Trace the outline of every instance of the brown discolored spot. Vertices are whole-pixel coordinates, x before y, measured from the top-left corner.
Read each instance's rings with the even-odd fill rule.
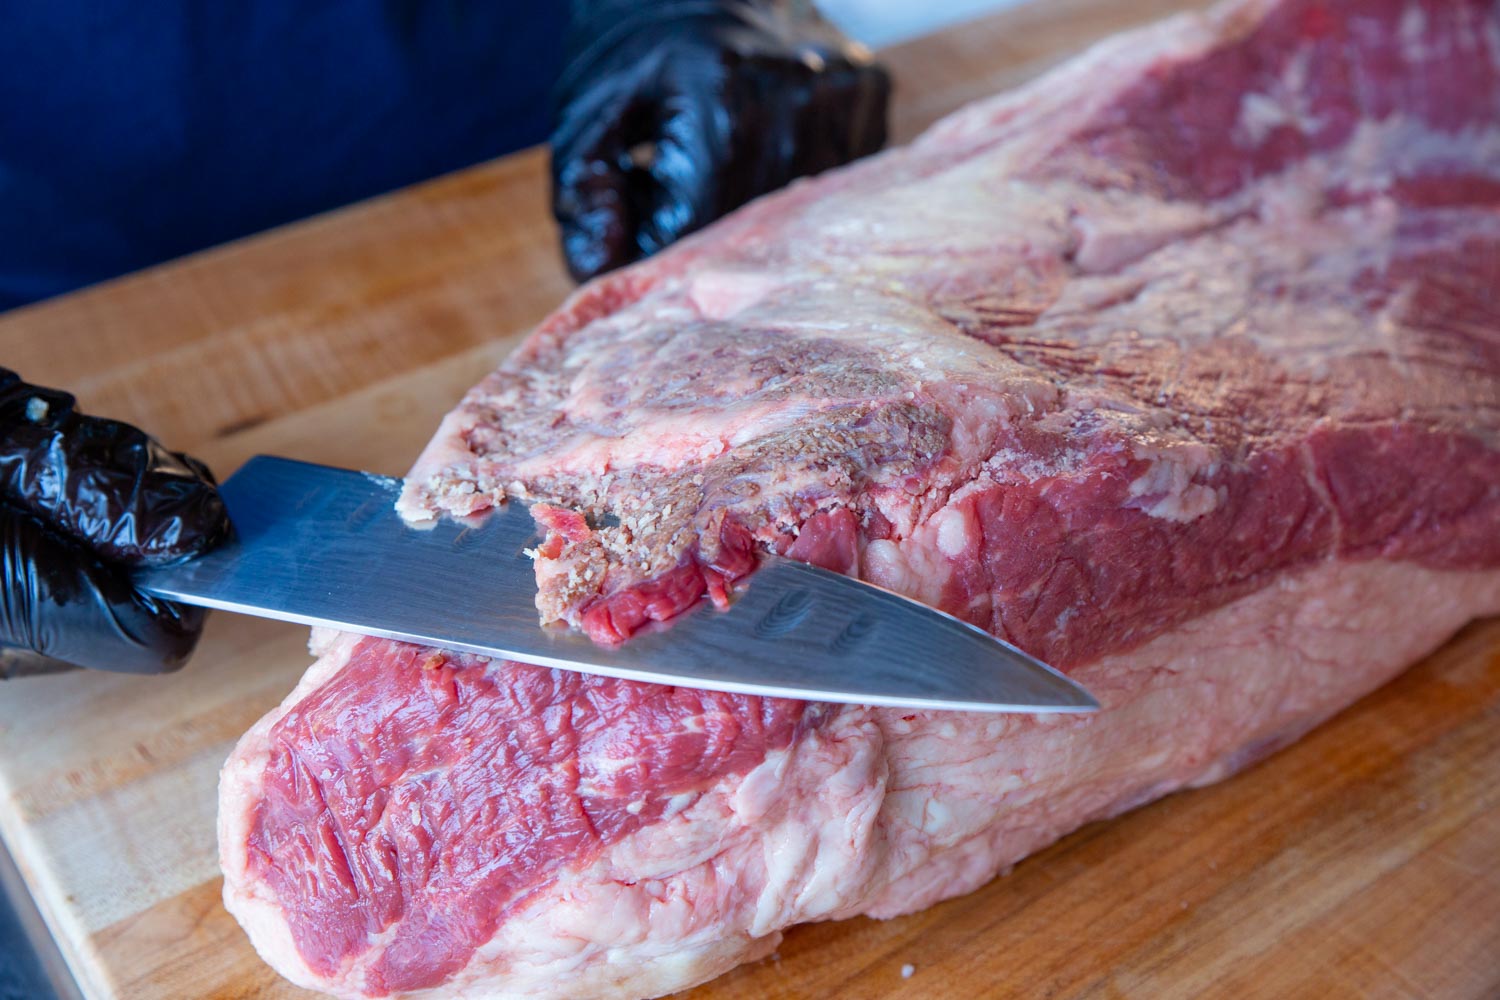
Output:
[[[245,417],[218,428],[212,435],[215,439],[225,438],[248,431],[266,423],[271,419],[268,415],[261,413]]]

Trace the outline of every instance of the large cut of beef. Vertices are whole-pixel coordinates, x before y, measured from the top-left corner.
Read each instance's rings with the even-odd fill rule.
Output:
[[[479,511],[512,496],[539,503],[538,611],[608,641],[753,581],[757,552],[774,550],[860,576],[979,623],[1080,679],[1106,706],[1094,717],[991,716],[807,703],[622,682],[341,634],[316,637],[317,661],[294,692],[243,739],[223,772],[220,833],[226,901],[266,959],[294,982],[351,997],[436,989],[467,997],[664,995],[772,951],[783,929],[803,921],[902,914],[970,890],[1078,825],[1235,772],[1387,680],[1474,617],[1500,612],[1500,5],[1491,0],[1251,0],[1114,39],[1023,89],[960,110],[911,145],[767,197],[655,259],[584,287],[451,414],[407,481],[402,510],[413,519]]]

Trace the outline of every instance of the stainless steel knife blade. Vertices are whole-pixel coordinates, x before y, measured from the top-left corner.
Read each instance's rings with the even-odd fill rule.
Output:
[[[220,487],[235,527],[235,538],[194,561],[138,572],[136,586],[165,599],[547,666],[650,682],[802,699],[921,708],[1017,712],[1088,712],[1099,707],[1088,691],[1047,665],[973,626],[907,598],[829,571],[771,555],[724,611],[707,603],[614,648],[598,644],[576,631],[539,625],[533,568],[527,551],[539,534],[526,505],[512,501],[473,524],[444,519],[425,529],[410,526],[394,511],[400,480],[262,455],[250,461]]]

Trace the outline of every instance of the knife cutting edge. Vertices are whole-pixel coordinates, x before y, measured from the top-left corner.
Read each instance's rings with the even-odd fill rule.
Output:
[[[1037,713],[1094,711],[1099,704],[1082,686],[1010,644],[931,607],[849,577],[781,557],[768,556],[722,612],[706,601],[663,626],[647,628],[619,646],[602,646],[575,630],[540,625],[535,602],[535,573],[528,553],[539,533],[525,504],[509,501],[475,525],[444,519],[429,527],[410,527],[395,511],[399,479],[261,455],[248,462],[220,487],[236,537],[193,561],[139,571],[134,582],[142,591],[175,601],[557,668],[648,682],[798,699],[918,708]]]

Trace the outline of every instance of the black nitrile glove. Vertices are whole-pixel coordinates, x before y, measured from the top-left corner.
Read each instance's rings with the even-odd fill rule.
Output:
[[[579,281],[649,255],[750,200],[790,182],[879,150],[885,141],[889,77],[863,49],[814,16],[798,19],[765,0],[574,0],[564,73],[554,94],[556,123],[552,138],[553,210],[560,226],[565,259]]]
[[[0,626],[0,677],[49,672],[74,666],[135,673],[162,673],[185,664],[202,630],[203,611],[142,595],[131,587],[128,572],[131,567],[169,563],[201,553],[229,534],[229,521],[208,469],[188,456],[167,452],[159,443],[131,425],[75,413],[71,395],[25,384],[12,372],[0,368]]]

